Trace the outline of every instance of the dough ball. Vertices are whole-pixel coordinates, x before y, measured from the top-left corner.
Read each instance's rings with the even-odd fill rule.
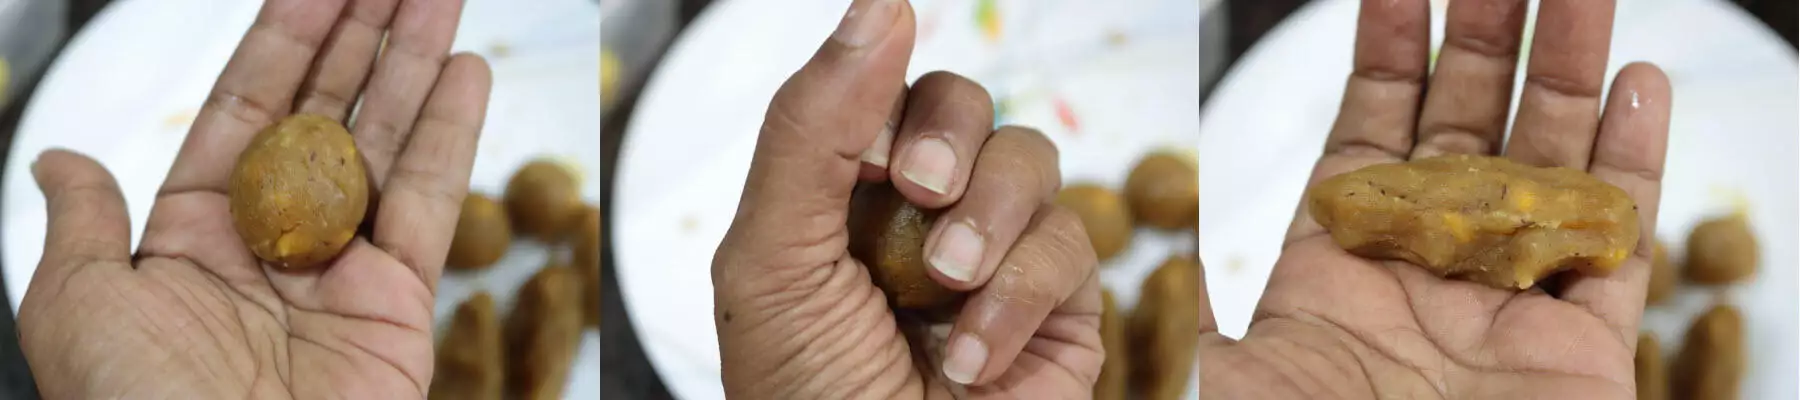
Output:
[[[1102,288],[1103,308],[1100,327],[1105,357],[1100,375],[1095,385],[1093,399],[1098,400],[1124,400],[1128,399],[1130,352],[1129,347],[1130,339],[1127,335],[1126,318],[1118,308],[1113,293],[1109,290]]]
[[[1198,211],[1198,179],[1196,162],[1192,157],[1166,152],[1160,152],[1146,156],[1129,174],[1126,185],[1125,194],[1130,211],[1139,223],[1163,229],[1178,229],[1195,225]]]
[[[603,268],[603,262],[601,254],[603,243],[601,228],[601,213],[597,207],[589,206],[584,212],[574,246],[574,260],[576,266],[584,276],[586,320],[587,325],[596,327],[600,325],[601,285],[601,275]]]
[[[568,380],[583,328],[582,285],[580,273],[566,266],[552,265],[542,269],[527,281],[518,291],[513,310],[505,322],[506,354],[509,359],[508,387],[513,399],[548,400],[561,399]]]
[[[526,164],[508,182],[504,196],[504,201],[514,229],[520,233],[548,241],[557,241],[575,225],[583,207],[579,192],[580,188],[575,173],[568,168],[556,162],[547,160],[537,160]]]
[[[256,257],[278,268],[298,269],[321,265],[334,258],[353,238],[367,211],[369,186],[365,166],[349,132],[335,120],[318,115],[300,114],[288,117],[258,132],[239,156],[231,175],[228,188],[230,211],[238,234]]]
[[[1132,217],[1123,197],[1112,191],[1100,186],[1088,184],[1068,186],[1058,193],[1056,203],[1068,208],[1079,216],[1099,260],[1106,260],[1129,246],[1133,233]]]
[[[1683,346],[1673,363],[1669,376],[1672,382],[1672,399],[1739,399],[1739,384],[1745,375],[1747,365],[1745,344],[1746,336],[1742,314],[1736,309],[1728,305],[1716,305],[1697,319],[1685,334]]]
[[[872,280],[885,293],[892,308],[917,312],[922,319],[933,321],[948,321],[960,307],[965,295],[938,284],[928,274],[930,267],[922,251],[926,238],[939,213],[934,210],[925,210],[914,207],[888,183],[864,183],[853,192],[847,226],[849,234],[849,250],[851,255],[865,264],[872,276]]]
[[[1324,179],[1309,189],[1307,204],[1311,217],[1328,230],[1335,243],[1349,252],[1366,258],[1404,260],[1444,277],[1474,281],[1498,288],[1522,290],[1555,273],[1572,268],[1594,277],[1610,274],[1636,249],[1640,236],[1636,203],[1621,189],[1576,169],[1534,167],[1496,156],[1450,155],[1396,163],[1378,164]]]
[[[1137,307],[1131,314],[1127,331],[1131,337],[1132,380],[1143,400],[1176,400],[1184,398],[1198,349],[1200,278],[1199,264],[1177,255],[1168,259],[1142,282]]]
[[[1674,292],[1679,278],[1679,272],[1669,258],[1666,245],[1657,240],[1651,265],[1652,269],[1647,293],[1646,304],[1651,305],[1659,304]]]
[[[1689,280],[1702,284],[1725,284],[1743,281],[1755,274],[1758,262],[1758,245],[1757,240],[1743,216],[1730,216],[1703,221],[1692,230],[1687,241],[1685,275]]]
[[[436,371],[430,386],[429,400],[502,400],[504,392],[506,366],[503,351],[503,341],[500,322],[492,297],[483,290],[475,294],[457,307],[448,330],[436,350]]]
[[[512,243],[513,238],[510,224],[502,207],[490,197],[470,192],[463,202],[454,238],[447,256],[447,265],[454,269],[484,269],[491,266],[506,254]]]
[[[1641,333],[1638,342],[1635,360],[1636,382],[1639,400],[1668,400],[1669,382],[1668,375],[1658,342],[1654,336],[1648,333]]]

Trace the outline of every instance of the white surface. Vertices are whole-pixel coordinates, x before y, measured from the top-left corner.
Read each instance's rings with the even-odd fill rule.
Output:
[[[617,265],[612,267],[646,353],[674,395],[687,399],[723,399],[709,268],[712,254],[732,220],[765,107],[778,86],[811,56],[842,16],[848,0],[739,0],[718,2],[696,19],[675,43],[646,86],[621,151],[614,213]],[[1191,146],[1197,136],[1200,1],[1141,0],[1132,3],[1073,1],[1000,2],[1006,32],[999,52],[980,41],[972,19],[974,1],[915,1],[921,33],[908,74],[911,78],[943,68],[981,81],[998,98],[1013,100],[1000,120],[1039,127],[1059,145],[1065,182],[1089,181],[1119,187],[1138,156],[1155,148]],[[1192,235],[1139,231],[1131,249],[1112,260],[1101,276],[1126,308],[1135,303],[1138,283],[1171,252],[1192,248]],[[1078,134],[1058,123],[1045,92],[1059,93],[1082,115]],[[1104,37],[1117,30],[1131,37],[1124,45],[1107,45]]]
[[[1795,52],[1772,32],[1728,2],[1708,0],[1645,0],[1618,2],[1609,72],[1635,60],[1659,64],[1671,78],[1674,94],[1671,133],[1657,234],[1679,258],[1688,230],[1703,217],[1731,211],[1735,192],[1748,200],[1753,228],[1762,243],[1762,265],[1757,279],[1734,289],[1732,298],[1747,317],[1751,366],[1744,384],[1744,398],[1795,398],[1797,316],[1797,274],[1797,180],[1794,157],[1800,150]],[[1211,299],[1223,334],[1241,338],[1278,255],[1281,238],[1295,212],[1307,177],[1336,113],[1350,65],[1357,1],[1333,0],[1311,3],[1273,30],[1233,68],[1202,114],[1201,163],[1202,233]],[[1707,295],[1686,287],[1669,304],[1648,310],[1643,328],[1659,335],[1666,354],[1673,354],[1689,322],[1706,307]],[[1435,39],[1442,40],[1442,4],[1434,4]]]
[[[261,4],[255,0],[131,0],[115,2],[95,18],[54,64],[25,115],[8,158],[4,180],[4,271],[10,303],[17,307],[41,255],[45,224],[44,203],[33,182],[28,167],[38,153],[53,146],[72,149],[95,157],[120,179],[136,233],[142,230],[156,190],[173,160],[194,114]],[[505,0],[468,0],[454,50],[481,52],[493,64],[494,88],[471,182],[473,190],[497,196],[509,176],[528,159],[545,154],[561,155],[584,168],[587,182],[598,180],[598,7],[590,0],[539,0],[529,7]],[[511,304],[512,292],[538,267],[544,265],[548,255],[540,246],[520,242],[494,270],[479,274],[448,273],[442,280],[435,309],[441,329],[456,304],[476,289],[490,290],[503,309]],[[599,397],[599,335],[588,332],[566,395],[574,399]],[[598,184],[588,183],[583,194],[590,203],[600,198]]]

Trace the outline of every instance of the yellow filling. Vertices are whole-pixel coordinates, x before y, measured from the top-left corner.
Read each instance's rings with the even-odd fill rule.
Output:
[[[1467,243],[1473,239],[1473,229],[1461,215],[1454,213],[1442,213],[1441,216],[1445,225],[1449,230],[1452,236],[1456,238],[1459,243]]]
[[[1516,190],[1510,196],[1513,204],[1520,212],[1531,212],[1536,202],[1536,196],[1533,192],[1525,190]]]

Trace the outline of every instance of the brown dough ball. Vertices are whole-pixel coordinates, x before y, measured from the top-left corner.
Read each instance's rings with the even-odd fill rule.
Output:
[[[512,243],[512,231],[504,210],[493,199],[483,195],[471,193],[465,197],[456,229],[455,235],[447,256],[447,266],[453,269],[484,269],[491,266],[506,254]]]
[[[1669,381],[1665,365],[1658,342],[1650,333],[1640,333],[1635,361],[1637,391],[1639,400],[1668,400]]]
[[[1128,246],[1133,234],[1132,217],[1124,199],[1116,193],[1100,186],[1083,184],[1066,187],[1059,192],[1055,202],[1075,212],[1080,218],[1099,260],[1108,259]]]
[[[1181,257],[1171,257],[1148,276],[1142,284],[1139,301],[1131,315],[1127,331],[1132,338],[1131,367],[1132,381],[1144,400],[1175,400],[1183,398],[1188,381],[1198,357],[1197,348],[1199,325],[1200,265]]]
[[[1523,290],[1548,276],[1571,267],[1589,275],[1610,275],[1635,249],[1640,237],[1636,204],[1623,190],[1580,171],[1566,168],[1539,168],[1492,156],[1451,155],[1398,163],[1378,164],[1328,178],[1308,190],[1309,214],[1328,231],[1338,246],[1365,258],[1405,260],[1445,277],[1469,280],[1500,288]]]
[[[508,182],[504,196],[505,204],[513,226],[518,232],[548,241],[558,240],[573,227],[583,208],[576,175],[566,167],[549,160],[536,160],[525,165]]]
[[[505,332],[508,362],[508,389],[514,399],[548,400],[561,399],[583,331],[582,285],[580,273],[567,266],[553,265],[540,270],[519,289],[513,310],[506,320]]]
[[[1125,192],[1129,207],[1138,222],[1158,228],[1175,229],[1195,225],[1198,208],[1198,179],[1196,163],[1191,157],[1170,153],[1156,153],[1147,156],[1138,163],[1128,176]]]
[[[334,258],[353,238],[367,211],[369,187],[363,161],[348,131],[338,121],[318,115],[298,114],[286,118],[258,132],[239,156],[229,181],[230,212],[237,232],[254,255],[278,268],[306,268],[322,264]]]
[[[1100,332],[1105,355],[1101,372],[1095,385],[1093,399],[1098,400],[1126,400],[1128,396],[1130,351],[1125,318],[1118,309],[1113,293],[1109,290],[1102,288],[1103,310],[1101,317]]]
[[[922,210],[911,205],[889,183],[866,183],[858,186],[853,193],[847,225],[849,236],[848,248],[851,255],[864,263],[871,274],[873,283],[884,291],[892,308],[917,312],[927,321],[948,321],[960,307],[965,295],[941,285],[928,276],[929,267],[923,249],[926,237],[938,215],[935,210]]]
[[[1652,269],[1647,292],[1646,305],[1652,305],[1659,304],[1675,291],[1679,273],[1668,257],[1666,245],[1658,240],[1655,245],[1653,258],[1651,265]]]
[[[436,352],[436,372],[431,383],[428,399],[433,400],[499,400],[503,398],[505,386],[505,369],[501,328],[493,299],[487,292],[478,292],[457,307],[450,326]]]
[[[1743,216],[1731,216],[1704,221],[1695,227],[1690,234],[1687,241],[1685,275],[1688,279],[1700,284],[1723,284],[1739,282],[1755,274],[1758,262],[1758,242]]]
[[[603,268],[601,254],[602,240],[600,211],[596,207],[588,206],[581,221],[574,246],[574,262],[584,277],[584,302],[586,310],[586,325],[598,327],[600,323],[601,284],[600,277]]]
[[[1685,334],[1684,343],[1671,368],[1672,398],[1683,399],[1739,399],[1739,383],[1744,376],[1746,368],[1745,337],[1743,317],[1739,311],[1728,305],[1716,305],[1697,319]]]

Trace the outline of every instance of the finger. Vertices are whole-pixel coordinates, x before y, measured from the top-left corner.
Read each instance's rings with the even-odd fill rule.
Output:
[[[1100,310],[1095,255],[1078,218],[1073,212],[1056,205],[1044,205],[1038,209],[1024,235],[1009,252],[993,280],[968,299],[957,318],[947,346],[943,370],[944,376],[957,383],[979,385],[989,382],[1003,374],[1051,312],[1091,312],[1097,316]]]
[[[1429,3],[1424,0],[1363,0],[1359,14],[1352,73],[1347,82],[1340,112],[1326,141],[1324,152],[1313,171],[1308,186],[1322,179],[1368,165],[1402,160],[1411,151],[1429,53]],[[1323,229],[1300,208],[1288,234],[1289,241],[1322,233]]]
[[[344,0],[269,0],[264,5],[255,22],[246,33],[203,105],[158,195],[200,190],[225,193],[230,173],[238,155],[256,132],[289,113],[294,96],[344,4]]]
[[[461,0],[436,1],[418,0],[404,0],[397,9],[387,39],[387,46],[381,52],[363,98],[363,105],[357,113],[351,131],[358,148],[364,155],[369,173],[376,187],[384,187],[391,165],[404,147],[424,104],[449,56],[449,50],[455,35],[463,5]]]
[[[762,124],[738,212],[721,248],[760,249],[783,252],[795,249],[820,249],[797,254],[783,264],[814,266],[830,264],[842,255],[843,245],[820,245],[834,240],[842,242],[850,195],[859,171],[861,155],[875,140],[893,112],[894,100],[902,95],[905,70],[913,47],[914,21],[910,4],[896,0],[858,0],[811,60],[785,82],[772,99]],[[727,252],[718,264],[728,268],[736,263]]]
[[[914,204],[927,208],[940,208],[955,202],[962,196],[983,146],[994,129],[993,105],[989,93],[978,83],[950,72],[936,71],[923,76],[916,81],[907,97],[907,111],[894,142],[892,156],[895,161],[889,175],[896,189]]]
[[[1412,158],[1423,158],[1448,153],[1475,154],[1494,154],[1500,147],[1505,131],[1518,55],[1528,2],[1524,0],[1465,0],[1451,3],[1447,12],[1446,35],[1432,76],[1419,123],[1417,144],[1412,151]]]
[[[923,251],[933,269],[932,278],[949,288],[957,290],[971,290],[986,284],[1033,217],[1036,209],[1053,199],[1061,184],[1057,149],[1049,139],[1039,132],[1026,128],[1008,126],[1000,128],[979,150],[978,162],[974,167],[968,191],[959,202],[938,217],[928,236]]]
[[[1655,243],[1655,224],[1659,210],[1661,182],[1667,150],[1672,95],[1668,78],[1659,68],[1646,62],[1626,65],[1616,76],[1609,96],[1589,171],[1595,176],[1626,191],[1637,204],[1641,236],[1635,252],[1617,271],[1606,277],[1576,277],[1564,292],[1563,299],[1588,309],[1618,331],[1622,338],[1629,339],[1637,332],[1647,289]]]
[[[895,97],[892,109],[886,122],[881,128],[871,145],[864,149],[860,157],[862,163],[858,176],[858,181],[873,182],[885,182],[888,178],[888,169],[896,129],[900,126],[905,112],[907,99],[907,89],[902,84],[901,95]]]
[[[296,99],[296,112],[322,115],[344,122],[354,106],[367,79],[399,0],[353,0],[342,12],[314,65],[310,78],[303,84]]]
[[[48,294],[60,291],[64,281],[77,270],[91,266],[124,269],[130,262],[130,223],[124,199],[114,178],[104,167],[86,156],[62,150],[50,150],[41,154],[32,166],[32,172],[47,204],[47,225],[43,256],[27,291]]]
[[[1605,76],[1613,20],[1614,0],[1547,0],[1540,3],[1536,29],[1525,82],[1513,130],[1514,134],[1505,151],[1507,156],[1524,163],[1542,166],[1561,166],[1579,169],[1587,169],[1599,120],[1600,95]]]
[[[465,53],[450,58],[426,103],[413,138],[397,160],[377,214],[373,242],[414,270],[434,293],[468,187],[471,170],[487,107],[492,78],[488,65],[481,57]]]

